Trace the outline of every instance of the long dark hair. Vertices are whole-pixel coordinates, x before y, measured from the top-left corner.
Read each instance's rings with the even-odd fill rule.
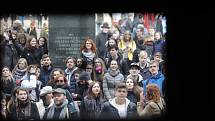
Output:
[[[90,83],[88,90],[87,97],[91,99],[95,99],[96,97],[92,91],[93,86],[96,84],[98,84],[100,88],[100,93],[99,91],[98,97],[102,97],[103,95],[101,87],[99,82],[97,81],[93,81],[95,82]]]

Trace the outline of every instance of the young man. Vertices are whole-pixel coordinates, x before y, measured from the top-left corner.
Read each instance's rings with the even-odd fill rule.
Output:
[[[143,79],[143,77],[139,74],[140,72],[140,67],[138,63],[131,63],[129,70],[129,74],[130,73],[127,77],[127,78],[131,77],[133,79],[138,83],[138,85],[142,87],[141,82]]]
[[[49,55],[48,54],[44,54],[42,57],[42,63],[41,70],[40,74],[39,79],[42,83],[42,84],[41,88],[47,85],[47,84],[50,79],[50,74],[53,69],[52,65],[51,64],[51,59]]]
[[[68,103],[68,100],[66,98],[66,93],[64,89],[58,88],[53,91],[54,103],[51,107],[47,109],[44,115],[43,119],[46,120],[57,120],[72,119],[76,119],[78,118],[78,114],[76,109],[75,106],[70,103]]]
[[[54,102],[52,92],[53,91],[51,86],[46,86],[42,88],[40,92],[40,96],[41,100],[38,102],[36,102],[37,107],[39,111],[40,119],[42,120],[46,110],[54,104]]]
[[[165,79],[164,75],[160,72],[158,71],[159,69],[159,64],[156,60],[152,60],[149,65],[149,70],[151,74],[151,76],[147,79],[142,81],[144,91],[144,95],[146,95],[146,86],[151,83],[157,84],[161,92],[161,96],[165,95],[163,93],[164,78]]]
[[[27,89],[26,89],[22,87],[20,87],[17,91],[16,96],[17,94],[17,100],[16,104],[12,107],[12,112],[8,115],[8,119],[11,120],[38,120],[40,119],[39,112],[37,108],[36,104],[30,101],[30,97]]]
[[[127,96],[127,89],[125,84],[123,83],[121,83],[116,87],[115,92],[115,98],[112,99],[107,102],[105,102],[101,111],[100,118],[103,119],[121,119],[130,118],[134,118],[138,115],[137,114],[136,104],[132,102],[126,98]]]

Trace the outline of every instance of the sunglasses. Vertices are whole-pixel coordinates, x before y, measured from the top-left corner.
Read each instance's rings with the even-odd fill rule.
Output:
[[[65,81],[63,80],[58,80],[55,82],[61,82],[61,83]]]

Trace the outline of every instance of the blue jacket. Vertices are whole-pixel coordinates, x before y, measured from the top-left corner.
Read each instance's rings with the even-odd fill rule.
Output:
[[[158,74],[154,76],[152,76],[148,79],[142,81],[144,91],[144,95],[146,95],[146,88],[147,84],[152,84],[150,83],[157,84],[160,90],[162,97],[163,95],[163,91],[162,90],[165,77],[164,76],[161,72],[158,72]]]

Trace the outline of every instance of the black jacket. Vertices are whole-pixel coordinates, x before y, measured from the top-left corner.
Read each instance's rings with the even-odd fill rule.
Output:
[[[12,112],[9,113],[7,117],[8,117],[9,120],[39,120],[40,118],[38,109],[35,103],[30,102],[26,105],[31,105],[30,112],[30,117],[24,116],[24,114],[20,111],[14,106],[13,108],[12,106]]]
[[[120,117],[118,113],[118,110],[108,101],[109,102],[105,102],[101,111],[101,113],[99,118],[102,119],[120,119]],[[137,118],[137,108],[135,103],[131,102],[128,104],[127,111],[127,119],[132,119]]]
[[[100,114],[103,103],[106,101],[103,97],[99,97],[95,99],[93,98],[91,98],[87,96],[85,96],[83,101],[82,99],[82,101],[80,107],[80,114],[81,118],[86,119],[98,119],[98,118]]]
[[[99,33],[96,37],[96,44],[98,56],[99,57],[104,59],[105,57],[106,52],[106,48],[105,44],[108,40],[108,33]]]
[[[1,53],[1,57],[2,61],[1,61],[3,66],[7,66],[8,67],[12,70],[15,66],[17,63],[19,58],[19,54],[18,51],[15,46],[14,43],[8,44],[10,43],[6,40],[3,40],[0,45]]]

